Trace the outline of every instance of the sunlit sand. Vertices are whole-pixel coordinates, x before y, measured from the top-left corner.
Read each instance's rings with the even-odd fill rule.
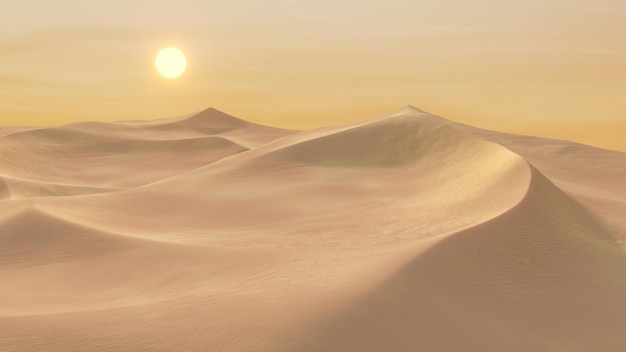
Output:
[[[408,106],[394,113],[356,123],[307,131],[295,131],[257,125],[210,108],[188,117],[148,121],[86,122],[48,128],[0,128],[0,351],[338,351],[626,351],[626,154],[569,142],[500,133],[463,125]]]

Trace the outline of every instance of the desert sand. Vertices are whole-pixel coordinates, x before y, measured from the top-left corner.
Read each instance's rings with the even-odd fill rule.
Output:
[[[87,122],[47,128],[0,128],[0,351],[248,351],[253,352],[380,351],[626,351],[626,154],[569,142],[488,131],[450,121],[409,106],[397,112],[352,124],[306,131],[292,131],[253,124],[211,108],[186,117],[149,121]]]

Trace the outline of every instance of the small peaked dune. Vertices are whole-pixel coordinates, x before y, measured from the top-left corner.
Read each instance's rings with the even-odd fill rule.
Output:
[[[256,125],[247,121],[246,121],[212,108],[208,108],[200,112],[184,119],[173,123],[174,124],[188,127],[202,132],[206,134],[217,134],[228,131]]]
[[[296,131],[261,125],[246,121],[212,108],[209,108],[186,117],[155,120],[136,121],[100,122],[78,122],[63,127],[64,130],[72,130],[120,138],[152,140],[178,140],[211,136],[220,136],[229,139],[247,147],[255,147],[296,132]]]
[[[139,133],[143,130],[151,131],[165,130],[169,130],[173,131],[182,127],[192,130],[196,130],[205,135],[213,135],[232,130],[255,126],[265,127],[267,126],[258,125],[230,115],[213,108],[208,108],[185,117],[148,120],[121,121],[113,122],[98,122],[94,121],[73,123],[67,126],[75,129],[84,130],[114,132],[122,132],[126,131],[130,133],[135,132]]]
[[[196,114],[179,121],[157,127],[166,129],[174,127],[178,128],[182,127],[188,129],[193,130],[206,135],[218,135],[225,136],[247,147],[255,147],[294,133],[295,131],[266,126],[253,123],[246,121],[212,108],[208,108]]]
[[[419,108],[413,105],[409,104],[405,106],[405,109],[413,110],[414,111],[424,113],[431,114],[427,112],[426,111]]]
[[[145,138],[161,138],[176,137],[180,138],[189,137],[221,135],[228,132],[250,129],[255,130],[264,129],[277,131],[288,131],[277,128],[255,124],[225,113],[213,108],[208,108],[199,112],[183,117],[144,121],[93,122],[81,122],[70,125],[71,127],[84,130],[95,131],[99,130],[122,134],[128,136],[139,135]]]

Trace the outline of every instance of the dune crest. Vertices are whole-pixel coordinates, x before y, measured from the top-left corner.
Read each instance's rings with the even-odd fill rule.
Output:
[[[409,105],[398,111],[359,122],[307,131],[291,131],[251,123],[211,108],[184,117],[149,121],[83,122],[54,128],[5,128],[0,135],[0,277],[11,284],[0,286],[0,346],[3,351],[49,350],[158,351],[416,351],[620,351],[626,349],[626,221],[625,154],[564,142],[482,130],[444,119]]]
[[[302,351],[377,351],[384,349],[403,351],[412,346],[427,344],[432,350],[451,351],[551,350],[557,345],[569,351],[619,350],[626,341],[619,335],[626,313],[626,305],[619,303],[626,294],[626,255],[607,234],[606,230],[591,214],[559,190],[536,169],[527,195],[517,205],[494,219],[451,235],[417,256],[388,279],[342,309],[319,321],[313,331],[295,350]],[[579,336],[571,335],[575,330],[588,332]]]

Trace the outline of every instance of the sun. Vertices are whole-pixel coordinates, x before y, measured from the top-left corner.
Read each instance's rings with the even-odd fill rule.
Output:
[[[163,49],[157,54],[155,62],[157,70],[163,76],[167,78],[175,78],[180,76],[185,71],[187,64],[186,58],[182,51],[176,48],[172,47],[168,47]]]

